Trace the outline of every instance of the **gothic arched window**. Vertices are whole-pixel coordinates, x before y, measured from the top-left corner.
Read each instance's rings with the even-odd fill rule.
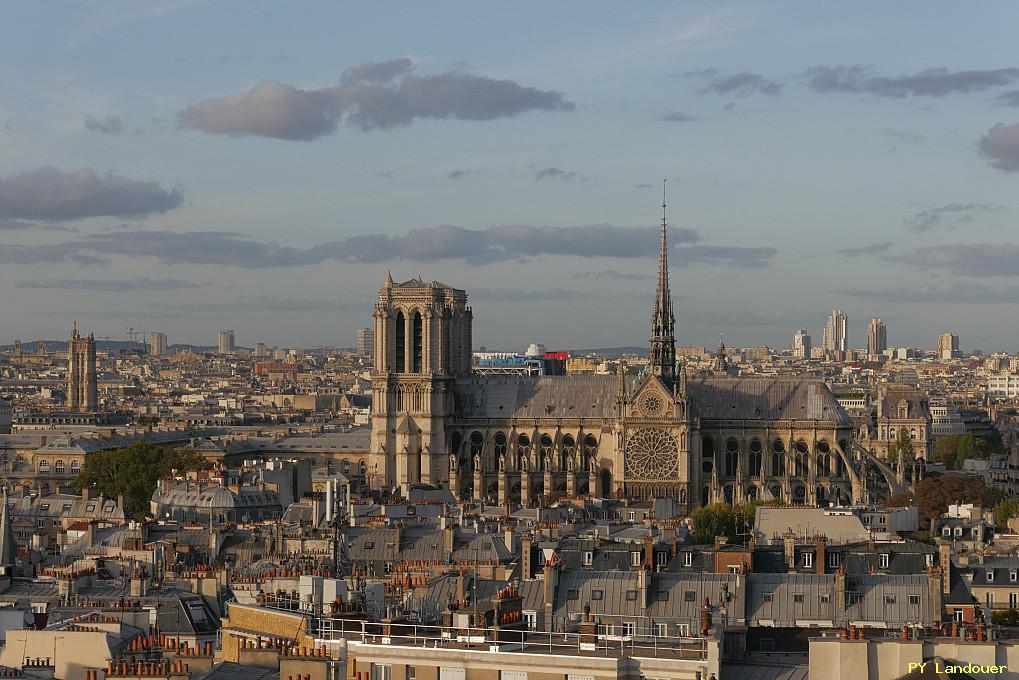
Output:
[[[405,372],[406,368],[405,360],[406,356],[405,352],[406,348],[406,321],[403,312],[399,311],[396,316],[395,321],[395,365],[393,369],[396,373],[401,373]]]

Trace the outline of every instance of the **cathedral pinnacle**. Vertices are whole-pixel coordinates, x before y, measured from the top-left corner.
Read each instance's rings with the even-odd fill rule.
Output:
[[[674,330],[675,322],[669,286],[668,262],[667,227],[665,180],[663,180],[662,216],[659,249],[658,278],[655,301],[650,326],[651,334],[650,343],[649,368],[651,373],[666,381],[672,381],[675,377],[675,343]]]

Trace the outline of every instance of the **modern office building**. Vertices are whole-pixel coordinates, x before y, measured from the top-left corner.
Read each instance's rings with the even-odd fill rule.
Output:
[[[231,329],[224,329],[219,331],[218,336],[218,353],[223,354],[229,354],[234,352],[235,348],[235,342],[234,331]]]
[[[811,359],[812,342],[811,338],[806,329],[798,329],[794,335],[792,348],[794,357],[804,359]]]
[[[369,357],[373,355],[374,347],[375,334],[373,329],[365,327],[361,328],[356,331],[356,351],[359,355]]]
[[[150,354],[157,357],[166,355],[168,352],[167,335],[160,332],[153,332],[150,336]]]
[[[868,331],[867,352],[868,356],[873,357],[882,355],[887,348],[887,331],[886,324],[880,319],[872,319],[869,324]]]
[[[826,352],[839,353],[844,353],[847,349],[847,317],[845,313],[842,309],[834,309],[830,315],[823,330],[822,347]]]
[[[938,336],[938,355],[940,359],[947,360],[961,356],[959,345],[959,335],[947,332]]]

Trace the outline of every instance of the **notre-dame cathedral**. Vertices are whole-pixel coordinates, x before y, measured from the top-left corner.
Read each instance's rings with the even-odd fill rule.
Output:
[[[466,292],[434,281],[415,279],[396,284],[388,275],[374,310],[375,336],[371,449],[366,472],[374,487],[407,489],[408,485],[447,483],[458,497],[531,505],[544,495],[675,499],[686,510],[709,503],[774,498],[801,504],[860,502],[866,497],[864,466],[852,456],[853,423],[822,380],[729,376],[722,352],[711,375],[692,376],[676,362],[675,321],[669,287],[667,229],[663,206],[656,292],[651,316],[648,364],[638,375],[578,375],[530,377],[481,376],[472,374],[472,313]]]

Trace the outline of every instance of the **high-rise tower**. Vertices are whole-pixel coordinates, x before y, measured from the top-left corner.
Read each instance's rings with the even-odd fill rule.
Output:
[[[670,383],[675,379],[675,321],[669,285],[668,264],[666,203],[664,181],[663,183],[662,216],[659,249],[658,278],[655,301],[650,323],[650,348],[648,366],[650,373],[659,377],[665,382]]]
[[[71,411],[91,412],[96,410],[97,398],[96,348],[93,334],[83,338],[79,333],[75,321],[71,338],[68,344],[68,365],[66,406]]]
[[[867,351],[869,356],[877,356],[882,354],[887,348],[887,328],[885,323],[880,319],[872,319],[869,324],[868,329],[868,338]]]

